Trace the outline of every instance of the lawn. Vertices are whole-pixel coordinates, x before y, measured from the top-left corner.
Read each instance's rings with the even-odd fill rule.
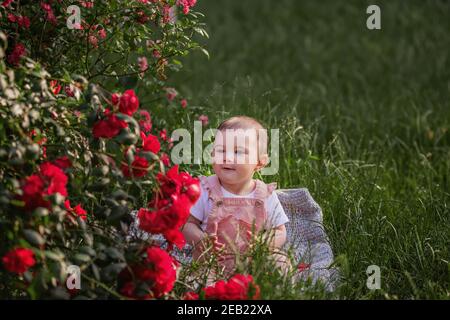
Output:
[[[263,177],[267,181],[277,181],[282,188],[307,187],[323,210],[325,226],[342,275],[341,285],[332,297],[344,299],[398,298],[403,299],[450,299],[450,179],[450,61],[450,9],[448,1],[312,1],[284,0],[272,1],[250,0],[198,1],[198,11],[205,13],[205,20],[210,38],[202,41],[209,52],[210,60],[199,52],[183,60],[185,71],[175,76],[175,83],[189,98],[189,107],[198,114],[207,114],[212,127],[229,115],[246,114],[261,120],[267,127],[280,129],[280,169],[277,175]],[[381,30],[367,30],[366,25],[366,7],[377,3],[381,9]],[[366,268],[373,264],[381,267],[381,290],[369,290],[366,286]]]

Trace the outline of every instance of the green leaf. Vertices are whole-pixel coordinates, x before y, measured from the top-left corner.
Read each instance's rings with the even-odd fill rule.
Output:
[[[25,202],[21,200],[12,199],[10,202],[12,205],[19,207],[23,207],[25,206]]]
[[[82,252],[82,253],[90,255],[90,256],[95,257],[96,255],[96,251],[90,247],[88,246],[84,246],[80,248],[80,252]]]
[[[110,258],[120,260],[125,261],[125,258],[122,252],[120,252],[117,248],[111,247],[110,247],[106,249],[105,252]]]
[[[202,48],[199,49],[206,55],[209,60],[210,58],[210,57],[209,53],[206,49]]]
[[[57,253],[50,251],[45,251],[45,256],[49,258],[50,259],[57,261],[60,261],[64,259],[64,255],[61,253]]]
[[[68,300],[70,299],[70,295],[68,291],[64,288],[60,287],[57,287],[50,290],[50,293],[53,298],[63,300]]]
[[[102,275],[103,275],[108,279],[112,279],[116,278],[119,273],[126,267],[126,263],[113,263],[104,268]]]
[[[86,254],[79,253],[74,256],[74,260],[79,263],[89,263],[87,262],[91,261],[91,257],[90,256]]]
[[[45,244],[45,240],[39,233],[35,231],[30,229],[27,229],[23,231],[25,239],[32,244],[35,245],[39,246]]]
[[[97,281],[100,281],[101,277],[100,279],[100,272],[96,264],[92,264],[91,267],[94,277]]]

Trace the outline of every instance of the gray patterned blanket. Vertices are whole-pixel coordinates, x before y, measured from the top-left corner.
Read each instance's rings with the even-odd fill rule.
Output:
[[[287,240],[285,246],[285,250],[292,250],[295,256],[296,261],[299,266],[299,278],[303,280],[310,278],[315,283],[320,280],[328,291],[334,290],[338,280],[338,270],[332,266],[334,258],[328,237],[323,226],[323,217],[321,208],[315,201],[306,188],[300,188],[298,189],[282,189],[276,191],[284,210],[290,221],[286,224],[287,234]]]

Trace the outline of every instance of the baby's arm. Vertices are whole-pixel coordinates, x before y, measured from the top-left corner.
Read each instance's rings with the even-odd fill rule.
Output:
[[[292,266],[288,256],[280,248],[285,244],[287,236],[285,224],[281,225],[272,229],[275,233],[272,239],[270,244],[270,248],[272,252],[271,256],[274,260],[277,267],[280,268],[283,274],[287,274],[291,270]]]
[[[194,249],[193,254],[193,259],[199,259],[202,254],[210,244],[212,242],[215,251],[219,251],[223,248],[223,244],[217,243],[217,236],[210,236],[205,232],[203,232],[200,226],[201,221],[191,215],[188,219],[182,230],[184,236],[187,243],[193,246]]]
[[[205,237],[205,234],[200,227],[201,221],[191,215],[190,215],[186,223],[182,229],[182,232],[185,238],[186,242],[194,247]]]
[[[269,244],[269,246],[272,250],[275,249],[279,249],[285,244],[287,236],[286,232],[286,228],[284,224],[272,229],[272,231],[273,235]]]

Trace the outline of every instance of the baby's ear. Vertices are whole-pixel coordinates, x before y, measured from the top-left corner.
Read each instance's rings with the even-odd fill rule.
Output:
[[[263,154],[259,156],[259,160],[257,166],[256,165],[256,170],[259,170],[263,168],[268,165],[269,159],[269,158],[267,154]]]

